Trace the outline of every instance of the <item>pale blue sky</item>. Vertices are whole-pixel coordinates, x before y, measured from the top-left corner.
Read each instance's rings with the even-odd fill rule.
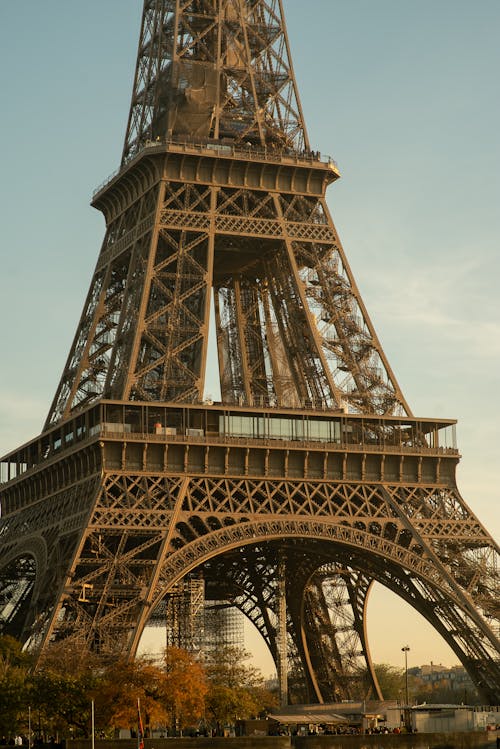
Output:
[[[500,536],[499,486],[500,474],[500,302],[498,288],[500,273],[500,3],[496,0],[324,0],[284,0],[293,60],[312,148],[331,154],[338,162],[343,178],[329,190],[329,205],[369,313],[409,403],[417,415],[459,418],[458,437],[463,458],[458,481],[465,499],[497,540]],[[103,218],[88,206],[92,191],[118,166],[128,112],[142,5],[141,0],[88,0],[84,3],[50,0],[0,1],[0,141],[3,147],[0,168],[0,455],[36,435],[41,429],[68,353],[104,233]],[[375,636],[372,648],[375,659],[399,663],[401,636],[412,648],[412,661],[456,662],[404,609],[394,609],[388,598],[374,599]]]

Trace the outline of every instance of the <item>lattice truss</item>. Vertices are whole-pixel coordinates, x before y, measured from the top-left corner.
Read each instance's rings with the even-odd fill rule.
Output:
[[[310,152],[292,70],[280,0],[145,0],[136,72],[121,174],[121,197],[109,194],[105,214],[108,228],[78,328],[46,425],[50,425],[100,398],[194,402],[203,399],[211,294],[215,299],[219,366],[223,401],[250,405],[338,407],[360,412],[409,414],[409,410],[369,320],[323,199],[300,193],[234,188],[201,179],[165,183],[159,163],[141,157],[129,174],[126,167],[133,157],[143,155],[148,142],[168,144],[187,138],[200,143],[231,143],[231,148],[246,147],[250,164],[253,151],[301,156]]]
[[[308,648],[315,666],[315,674],[321,694],[333,701],[352,699],[361,694],[368,697],[383,699],[368,651],[365,636],[366,601],[371,582],[364,574],[345,565],[329,563],[315,571],[305,591],[306,609],[308,620],[306,630],[309,634]]]
[[[222,648],[241,647],[244,640],[244,616],[231,600],[215,600],[207,589],[207,581],[212,592],[215,586],[220,592],[222,580],[210,578],[206,581],[200,572],[188,575],[172,587],[161,605],[156,608],[148,623],[166,630],[166,647],[175,646],[196,654],[211,655]],[[227,584],[223,592],[228,593]]]
[[[362,574],[336,565],[320,565],[323,560],[311,546],[304,547],[299,543],[291,541],[241,549],[224,554],[204,565],[204,574],[211,579],[224,579],[234,594],[233,604],[241,609],[253,623],[262,636],[274,658],[278,663],[278,616],[277,611],[278,559],[285,559],[287,587],[287,651],[290,694],[298,701],[305,703],[319,699],[352,699],[361,693],[379,695],[364,641],[363,618],[366,592],[369,586]],[[367,682],[365,672],[366,668],[369,674]]]
[[[234,231],[249,235],[250,247],[243,239],[239,244],[246,261],[237,274],[233,272],[230,248],[237,244],[234,237],[221,237],[218,243],[221,248],[220,255],[227,258],[231,275],[224,274],[219,282],[216,265],[216,309],[222,394],[225,402],[255,405],[338,407],[344,406],[354,412],[405,413],[408,408],[367,315],[324,201],[297,195],[276,197],[256,191],[222,190],[223,196],[217,225],[222,233]]]
[[[259,406],[345,407],[354,412],[406,414],[409,410],[368,317],[324,201],[300,195],[276,195],[260,190],[217,188],[206,185],[170,182],[149,189],[109,226],[75,340],[47,422],[52,423],[102,396],[122,400],[201,401],[203,397],[211,294],[213,287],[221,390],[223,402]]]
[[[266,545],[248,546],[223,553],[203,564],[203,573],[209,587],[225,591],[235,609],[245,614],[261,634],[278,666],[279,663],[278,582],[277,572],[279,560],[282,556],[283,546],[271,543]],[[300,622],[295,621],[288,611],[287,618],[287,669],[291,676],[290,690],[295,694],[300,694],[303,698],[312,693],[309,687],[310,674],[304,671],[298,639],[300,635]],[[296,588],[292,597],[290,590],[286,598],[298,597]],[[304,563],[304,555],[300,554],[300,559]]]
[[[73,410],[80,408],[102,396],[111,387],[122,392],[126,380],[126,350],[129,356],[134,337],[143,291],[142,287],[151,244],[151,225],[154,218],[157,199],[157,189],[148,189],[126,212],[121,214],[108,226],[99,258],[68,359],[50,411],[48,423],[55,423]]]
[[[88,472],[87,477],[64,489],[60,486],[63,471],[38,476],[29,489],[31,494],[44,500],[28,505],[26,509],[2,519],[0,534],[2,541],[1,549],[0,598],[0,630],[30,644],[36,650],[52,626],[58,597],[65,582],[65,575],[81,536],[81,530],[96,499],[98,482],[90,464],[84,461]],[[67,631],[80,642],[85,643],[85,635],[74,630],[74,615],[68,611],[60,620],[60,636]]]
[[[213,298],[222,401],[252,407],[313,407],[362,413],[404,415],[410,412],[369,319],[326,206],[327,166],[313,163],[291,66],[281,0],[145,0],[134,87],[121,170],[99,194],[107,230],[77,332],[45,426],[55,424],[103,397],[118,401],[197,402],[203,400],[210,310]],[[366,693],[379,693],[365,638],[366,600],[372,580],[381,582],[415,607],[440,633],[467,668],[486,701],[500,696],[498,548],[452,486],[352,481],[332,482],[286,477],[175,476],[106,471],[96,456],[88,464],[76,451],[63,466],[32,472],[20,491],[19,509],[1,521],[0,626],[40,645],[62,637],[76,638],[83,648],[133,654],[146,623],[191,572],[201,576],[208,587],[223,574],[231,584],[226,596],[254,622],[278,661],[277,560],[285,560],[290,692],[313,699],[350,699],[361,669],[367,667]],[[308,176],[300,189],[276,188],[287,159]],[[174,176],[186,158],[187,141],[200,155],[189,179]],[[214,176],[226,156],[208,151],[215,144],[230,151],[232,163],[227,179]],[[305,187],[322,168],[323,190]],[[265,162],[266,179],[246,179]],[[203,169],[211,158],[212,177]]]
[[[124,163],[134,156],[147,141],[163,138],[209,137],[303,149],[307,141],[291,66],[286,32],[280,0],[145,0],[132,99],[123,155]]]
[[[498,556],[490,538],[454,491],[430,486],[408,487],[302,481],[198,478],[186,479],[109,474],[66,580],[57,581],[66,592],[56,608],[41,606],[46,615],[39,625],[39,641],[72,635],[82,644],[112,651],[133,652],[145,624],[175,583],[197,568],[206,581],[226,579],[230,598],[256,625],[276,658],[276,568],[278,552],[286,558],[290,672],[295,673],[301,690],[316,699],[352,694],[363,662],[368,668],[367,690],[378,693],[364,635],[365,602],[371,580],[377,580],[412,604],[440,633],[464,663],[484,695],[498,694],[500,677],[497,658],[498,644],[492,624],[500,618]],[[70,546],[59,548],[59,569],[64,569]],[[8,578],[1,595],[9,595]]]

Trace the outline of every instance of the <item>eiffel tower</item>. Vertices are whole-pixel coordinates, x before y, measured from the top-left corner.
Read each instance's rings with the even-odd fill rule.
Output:
[[[277,663],[282,702],[350,699],[362,669],[372,695],[380,697],[366,633],[366,605],[371,586],[378,581],[414,607],[440,634],[466,668],[485,702],[500,703],[499,547],[462,499],[454,480],[459,457],[452,420],[413,417],[380,344],[349,267],[325,200],[326,189],[340,177],[336,164],[310,147],[293,72],[281,0],[145,0],[131,104],[120,168],[94,195],[92,204],[105,215],[106,232],[76,334],[42,434],[1,459],[0,625],[2,633],[13,635],[41,654],[55,640],[67,638],[89,651],[134,656],[146,624],[159,615],[182,580],[202,579],[208,598],[231,601],[257,626]],[[204,401],[210,315],[216,332],[221,402]]]

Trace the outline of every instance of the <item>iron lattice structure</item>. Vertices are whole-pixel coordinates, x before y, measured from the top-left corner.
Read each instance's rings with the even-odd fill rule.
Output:
[[[281,0],[145,0],[133,92],[121,167],[93,196],[93,205],[105,215],[106,233],[75,338],[42,434],[2,459],[0,593],[2,629],[41,650],[58,638],[71,638],[87,649],[134,655],[144,627],[192,574],[218,600],[231,600],[258,627],[277,663],[283,700],[316,701],[352,698],[364,668],[366,692],[380,696],[366,637],[366,603],[374,580],[388,587],[419,611],[449,643],[487,702],[500,703],[498,546],[459,495],[454,476],[459,457],[454,438],[454,422],[413,417],[382,349],[353,278],[325,201],[326,188],[340,176],[335,163],[311,150],[295,84]],[[203,401],[212,298],[214,312],[222,402]]]

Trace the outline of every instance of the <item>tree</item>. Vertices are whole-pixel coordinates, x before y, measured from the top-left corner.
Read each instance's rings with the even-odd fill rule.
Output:
[[[181,728],[196,724],[203,717],[205,709],[205,699],[208,689],[204,668],[191,654],[180,648],[170,647],[165,650],[164,659],[165,663],[166,679],[164,702],[170,716],[170,721],[175,733]]]
[[[58,732],[64,735],[70,730],[74,730],[76,735],[87,737],[90,731],[91,721],[91,703],[97,690],[101,663],[98,656],[88,653],[83,658],[81,649],[76,643],[69,641],[61,641],[50,646],[44,654],[30,680],[30,702],[38,711],[40,727],[54,735]]]
[[[168,721],[168,713],[164,705],[166,675],[164,669],[149,658],[143,657],[130,661],[123,659],[108,665],[102,670],[100,682],[96,694],[96,722],[103,730],[115,728],[137,729],[138,717],[138,700],[141,708],[141,717],[147,731]]]
[[[399,699],[400,696],[405,687],[405,673],[403,669],[387,664],[375,664],[374,667],[375,673],[384,699]]]
[[[88,653],[82,658],[80,649],[71,642],[62,642],[50,647],[33,677],[33,701],[41,712],[45,725],[50,727],[51,732],[58,731],[64,734],[69,730],[74,730],[76,735],[89,736],[91,720],[91,705],[94,701],[95,729],[110,734],[117,728],[136,730],[138,721],[138,700],[140,704],[142,721],[147,729],[165,724],[170,718],[166,705],[167,674],[161,664],[155,664],[152,659],[145,657],[128,660],[124,658],[113,660],[95,653]]]
[[[204,699],[207,687],[203,667],[185,651],[173,647],[159,663],[144,657],[133,660],[121,659],[112,661],[95,653],[83,653],[75,642],[62,641],[50,646],[27,683],[25,703],[31,705],[39,718],[38,722],[44,733],[89,737],[90,732],[92,701],[94,705],[95,730],[111,734],[116,728],[137,729],[138,716],[137,709],[139,699],[142,719],[146,731],[172,723],[177,719],[181,727],[201,718],[204,713]],[[9,683],[14,687],[12,696],[6,687],[3,691],[2,713],[9,716],[10,728],[13,724],[13,716],[20,710],[20,697],[23,693],[11,669]],[[0,663],[2,650],[0,646]]]
[[[482,704],[481,699],[475,687],[470,684],[465,684],[461,683],[455,684],[454,682],[444,678],[437,681],[424,681],[422,678],[414,677],[411,689],[412,696],[417,703],[421,703],[425,702],[429,704],[443,703],[450,704],[460,704],[460,703],[472,705]]]
[[[0,640],[0,734],[7,737],[13,731],[17,732],[24,731],[27,727],[29,675],[29,669],[31,662],[30,656],[23,652],[21,643],[9,636],[2,636]]]
[[[256,717],[266,712],[277,705],[276,696],[264,687],[264,681],[261,673],[257,668],[245,665],[244,661],[248,660],[250,656],[243,648],[227,647],[215,651],[207,658],[206,669],[208,680],[208,692],[206,700],[207,716],[212,721],[219,732],[224,724],[232,724],[238,719]]]
[[[162,660],[155,662],[148,657],[139,658],[133,661],[119,661],[104,670],[96,699],[96,719],[104,724],[107,718],[107,727],[124,728],[137,728],[137,701],[140,700],[141,716],[147,735],[152,729],[168,725],[180,729],[198,722],[204,714],[204,700],[207,689],[204,669],[191,654],[181,648],[167,648]]]
[[[29,652],[23,650],[22,644],[11,636],[5,635],[0,637],[0,657],[11,665],[17,667],[29,669],[32,664],[32,658]]]

